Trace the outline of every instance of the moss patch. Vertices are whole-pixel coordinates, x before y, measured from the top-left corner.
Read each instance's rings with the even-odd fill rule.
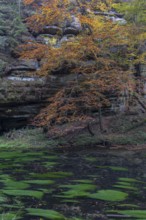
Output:
[[[41,129],[35,128],[37,129],[32,129],[24,128],[26,129],[14,130],[13,130],[7,133],[0,137],[0,148],[11,148],[15,149],[20,148],[24,149],[31,148],[41,148],[45,147],[50,148],[56,147],[58,144],[58,142],[54,140],[48,140],[48,138],[46,138]]]

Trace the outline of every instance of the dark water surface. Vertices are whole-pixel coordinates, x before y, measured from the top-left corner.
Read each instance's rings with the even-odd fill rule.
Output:
[[[85,151],[65,153],[54,153],[42,149],[36,151],[32,150],[28,151],[0,151],[0,220],[13,220],[17,219],[32,220],[43,220],[47,219],[56,220],[77,220],[82,219],[95,220],[118,219],[122,220],[127,219],[138,219],[136,220],[146,219],[146,152],[129,152],[89,151]]]

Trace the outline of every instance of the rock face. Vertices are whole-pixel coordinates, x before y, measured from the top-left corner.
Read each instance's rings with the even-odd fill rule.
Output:
[[[36,77],[34,73],[39,67],[39,64],[37,60],[19,60],[15,53],[15,49],[19,43],[22,43],[28,40],[32,40],[38,42],[46,44],[54,42],[56,44],[59,36],[63,34],[63,29],[56,26],[48,26],[44,27],[43,33],[38,34],[37,36],[33,36],[26,28],[22,21],[22,11],[20,17],[20,8],[18,4],[21,1],[15,0],[0,0],[0,78],[0,132],[9,131],[7,130],[14,128],[18,128],[27,125],[33,117],[33,116],[37,114],[41,108],[48,104],[47,99],[58,89],[63,86],[68,78],[60,77],[50,77],[47,81],[43,78]]]
[[[49,79],[46,83],[44,78],[32,77],[33,73],[39,68],[39,63],[35,60],[19,60],[15,51],[17,45],[22,43],[28,40],[32,40],[36,42],[40,42],[46,44],[57,44],[59,39],[63,38],[63,31],[65,35],[68,34],[76,35],[80,30],[81,26],[78,20],[73,16],[71,21],[63,27],[53,26],[45,26],[41,33],[35,34],[33,37],[33,33],[29,33],[23,22],[23,17],[32,14],[32,8],[24,8],[21,0],[0,0],[0,78],[0,123],[0,132],[8,130],[12,128],[18,128],[27,124],[33,116],[37,114],[41,108],[47,104],[47,98],[51,96],[54,91],[64,85],[65,80],[63,77],[59,79],[55,77]]]
[[[35,60],[17,60],[17,61],[12,63],[12,64],[7,66],[5,69],[4,73],[6,74],[4,75],[22,75],[25,73],[23,72],[30,71],[36,71],[38,68],[38,62]]]
[[[44,82],[37,79],[34,80],[36,81],[20,81],[15,79],[13,80],[6,78],[5,79],[1,79],[0,84],[1,82],[0,95],[0,131],[7,131],[8,129],[15,128],[22,126],[27,124],[29,119],[35,114],[39,111],[40,107],[44,106],[45,104],[44,100],[46,99],[46,94],[48,94],[47,88],[42,89]]]
[[[35,71],[38,67],[37,61],[33,60],[20,60],[16,58],[14,51],[17,45],[27,38],[32,38],[22,21],[20,13],[20,1],[16,0],[0,0],[0,77],[1,75],[0,84],[0,132],[9,130],[7,129],[15,128],[26,125],[28,121],[33,115],[37,114],[40,108],[45,105],[44,101],[47,97],[48,93],[48,88],[44,86],[44,81],[36,78],[26,77],[28,72]]]
[[[29,32],[23,23],[22,17],[30,15],[32,12],[31,8],[25,9],[27,8],[20,7],[21,0],[0,0],[0,78],[0,125],[0,132],[8,130],[12,128],[18,128],[27,124],[33,116],[37,114],[42,107],[49,103],[46,101],[53,93],[61,88],[67,81],[71,80],[75,80],[76,76],[68,76],[50,77],[46,82],[44,78],[30,77],[30,72],[32,76],[35,71],[39,68],[39,64],[37,60],[22,60],[20,61],[15,53],[15,49],[19,43],[22,43],[28,40],[33,40],[33,41],[45,44],[50,44],[58,47],[64,42],[69,40],[73,40],[74,38],[82,29],[81,25],[78,19],[73,15],[71,21],[66,21],[63,27],[53,26],[45,26],[41,33],[34,34]],[[118,15],[121,20],[122,18],[120,16],[115,13],[111,15],[117,17]],[[71,0],[72,1],[76,6],[76,0]],[[98,15],[98,12],[94,13]]]
[[[28,124],[33,117],[33,116],[37,114],[42,107],[45,107],[48,103],[47,99],[50,97],[58,90],[62,87],[66,85],[68,81],[73,80],[76,78],[75,74],[74,74],[67,77],[63,76],[59,77],[52,77],[50,76],[47,81],[43,78],[29,77],[16,76],[12,76],[6,77],[0,80],[1,87],[0,88],[0,131],[6,131],[13,128],[18,128]]]

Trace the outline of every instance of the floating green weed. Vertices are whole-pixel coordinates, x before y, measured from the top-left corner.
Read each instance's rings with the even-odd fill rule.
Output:
[[[123,167],[121,167],[109,166],[110,169],[114,171],[128,171],[128,169]]]
[[[128,194],[124,192],[115,190],[101,190],[96,193],[92,194],[89,195],[90,198],[103,200],[107,201],[111,201],[115,202],[117,201],[121,201],[125,200],[128,196]]]
[[[43,192],[39,191],[37,191],[33,190],[35,191],[31,190],[2,190],[3,193],[7,195],[14,196],[20,196],[27,197],[25,196],[37,198],[38,199],[42,198],[43,194]]]
[[[0,219],[3,220],[17,220],[22,218],[20,217],[19,217],[14,213],[2,213],[4,214],[0,214]]]
[[[73,184],[75,185],[71,184],[67,184],[69,185],[60,185],[61,188],[66,188],[73,189],[78,191],[82,191],[93,190],[97,187],[96,186],[92,184]]]
[[[10,175],[8,174],[1,174],[0,176],[0,180],[7,180],[8,179],[9,180],[10,179]]]
[[[97,168],[110,169],[114,171],[128,171],[128,169],[123,167],[109,166],[97,166]]]
[[[79,203],[79,201],[74,199],[62,199],[62,203]]]
[[[38,158],[34,156],[33,158],[33,156],[25,157],[26,156],[15,159],[15,163],[22,163],[20,164],[25,163],[32,162],[33,160],[33,162],[39,159],[40,158]]]
[[[86,179],[81,179],[83,180],[74,180],[71,182],[81,183],[90,184],[94,181]]]
[[[142,182],[133,178],[129,178],[122,177],[118,178],[119,181],[132,182]]]
[[[96,162],[97,160],[97,158],[93,157],[85,157],[84,159],[89,162]]]
[[[115,212],[120,214],[127,215],[130,217],[138,218],[142,219],[146,219],[146,210],[115,210]]]
[[[50,162],[46,162],[42,164],[44,167],[49,168],[54,166],[57,165],[57,162],[49,161]]]
[[[116,184],[121,185],[127,186],[131,186],[131,184],[135,183],[133,182],[129,182],[120,181],[116,182]]]
[[[11,152],[5,151],[7,152],[3,151],[5,152],[1,152],[0,155],[0,159],[8,159],[15,158],[23,155],[22,154],[21,152],[17,152],[11,151],[13,152],[9,151]]]
[[[8,208],[11,210],[13,209],[17,209],[18,210],[24,208],[24,205],[23,207],[21,203],[21,207],[20,204],[16,205],[11,204],[13,205],[9,204],[1,204],[1,207]]]
[[[123,207],[128,208],[126,207],[133,208],[139,208],[139,206],[134,204],[120,204],[116,206],[119,207]]]
[[[24,156],[27,157],[36,157],[43,156],[43,152],[39,151],[35,152],[34,151],[32,152],[25,152],[25,154]],[[22,152],[22,156],[24,153],[24,152]]]
[[[43,185],[47,185],[52,184],[55,182],[52,180],[26,180],[23,182],[31,184]]]
[[[112,186],[114,187],[124,189],[137,191],[139,189],[137,187],[125,185],[120,184],[116,184]]]
[[[7,164],[9,163],[5,164],[0,164],[0,169],[3,169],[8,168],[6,169],[11,168],[12,168],[12,164]]]
[[[45,159],[50,160],[57,160],[58,158],[58,156],[56,155],[46,155],[45,153],[44,157]],[[45,163],[46,163],[46,162],[45,161]]]
[[[29,188],[29,184],[22,181],[14,181],[10,179],[6,179],[8,180],[4,180],[2,181],[5,186],[4,189],[18,189],[16,190],[21,189],[25,189]]]
[[[69,172],[63,172],[59,171],[61,172],[51,172],[40,174],[33,173],[32,176],[40,179],[49,178],[62,178],[69,177],[73,175],[73,173]]]
[[[67,191],[62,192],[62,195],[61,195],[57,197],[68,198],[73,198],[82,197],[86,197],[88,196],[90,191],[94,190],[96,187],[95,185],[91,184],[70,184],[68,185],[62,185],[59,187],[64,188],[69,188],[69,190]]]
[[[56,211],[52,210],[38,209],[33,208],[30,208],[26,209],[29,215],[42,217],[52,220],[65,220],[65,217],[63,215]]]

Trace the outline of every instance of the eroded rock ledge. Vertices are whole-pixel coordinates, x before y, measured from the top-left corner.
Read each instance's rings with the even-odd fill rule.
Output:
[[[20,19],[20,15],[18,11],[18,1],[14,0],[8,1],[10,0],[0,0],[0,20],[1,18],[0,27],[0,77],[1,75],[0,84],[0,131],[6,131],[12,128],[17,128],[26,125],[34,115],[36,115],[42,107],[48,104],[48,98],[50,97],[57,91],[62,87],[65,86],[68,81],[76,80],[76,75],[72,76],[73,75],[50,76],[47,80],[44,78],[40,78],[33,76],[35,72],[41,66],[37,60],[19,60],[15,51],[15,43],[23,43],[29,40],[46,44],[51,44],[52,42],[56,46],[60,46],[62,42],[66,41],[75,37],[81,30],[81,25],[75,16],[72,16],[72,21],[63,25],[65,27],[51,26],[48,23],[48,26],[44,27],[43,32],[39,33],[35,35],[29,32],[24,25],[21,34],[16,36],[16,32],[18,32],[23,24],[23,19]],[[32,12],[30,8],[26,8],[22,7],[21,17],[29,16]],[[109,16],[113,19],[122,19],[120,15],[112,12],[109,14],[102,14],[105,16]],[[122,100],[122,105],[117,103],[117,102],[112,105],[113,111],[117,108],[124,108],[124,103]],[[100,13],[96,12],[94,13],[98,15]],[[92,65],[92,63],[88,63],[88,65]],[[143,72],[145,73],[145,68]]]

